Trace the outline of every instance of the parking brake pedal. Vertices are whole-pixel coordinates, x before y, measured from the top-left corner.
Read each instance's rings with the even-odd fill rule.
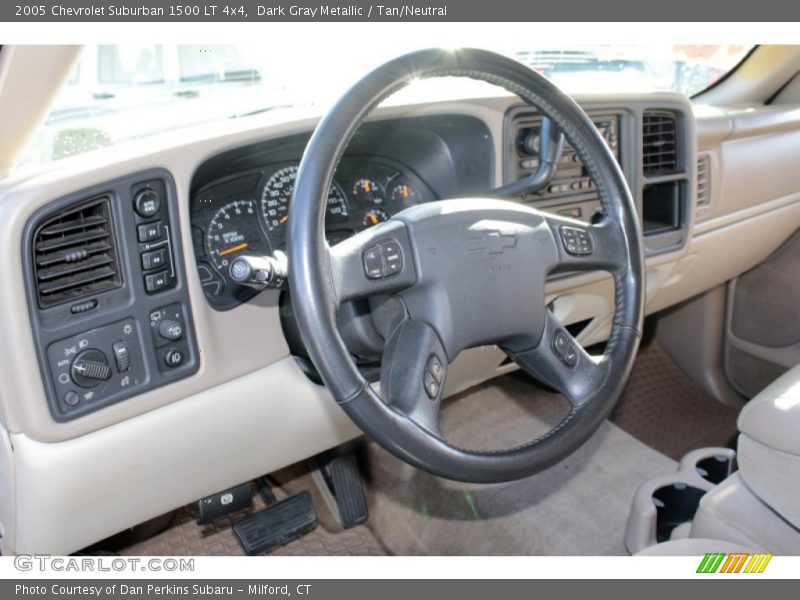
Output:
[[[317,463],[319,468],[312,473],[312,477],[331,511],[345,529],[353,527],[366,521],[368,514],[362,479],[356,459],[353,452]]]
[[[226,516],[250,506],[252,502],[252,489],[250,481],[209,496],[198,501],[198,516],[197,521],[198,525],[210,523],[222,517]]]
[[[233,524],[233,531],[247,555],[255,555],[285,544],[315,529],[318,523],[317,517],[309,491],[304,491],[271,505],[240,520]]]

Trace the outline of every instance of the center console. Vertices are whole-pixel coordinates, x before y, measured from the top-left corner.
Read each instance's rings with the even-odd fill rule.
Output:
[[[34,214],[27,225],[23,243],[24,269],[31,324],[52,419],[64,422],[196,373],[199,362],[180,240],[175,185],[171,175],[162,169],[142,172],[56,200]]]

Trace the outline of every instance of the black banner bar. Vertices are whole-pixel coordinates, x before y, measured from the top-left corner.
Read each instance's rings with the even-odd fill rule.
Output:
[[[796,595],[796,582],[763,579],[757,580],[741,578],[695,580],[567,580],[307,580],[303,581],[231,580],[48,580],[44,579],[19,581],[7,580],[0,582],[0,595],[4,598],[47,600],[121,599],[160,600],[213,598],[281,600],[288,597],[297,600],[351,600],[364,598],[386,600],[407,600],[411,598],[457,598],[461,600],[483,600],[487,598],[594,597],[645,598],[649,600],[671,600],[682,597],[722,597],[732,600],[784,593],[789,597]]]
[[[340,2],[293,0],[186,0],[171,2],[160,0],[4,0],[0,4],[0,22],[333,22],[340,21],[403,22],[445,21],[456,22],[553,21],[634,22],[779,22],[800,20],[800,3],[783,0],[761,0],[757,2],[706,0],[645,1],[641,0],[573,0],[569,1],[527,0],[355,0]]]

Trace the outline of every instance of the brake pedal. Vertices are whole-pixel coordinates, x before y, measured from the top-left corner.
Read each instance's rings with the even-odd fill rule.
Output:
[[[318,468],[312,474],[312,478],[317,485],[330,510],[345,529],[353,527],[366,521],[368,512],[361,474],[354,453],[348,453],[317,464]]]
[[[233,530],[242,547],[247,555],[255,555],[285,544],[317,528],[318,520],[309,491],[303,491],[284,500],[277,502],[234,523]]]

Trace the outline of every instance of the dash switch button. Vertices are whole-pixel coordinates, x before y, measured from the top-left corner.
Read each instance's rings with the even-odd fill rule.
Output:
[[[119,372],[124,372],[130,369],[130,354],[126,343],[122,341],[118,341],[112,345],[112,349],[116,365]]]

